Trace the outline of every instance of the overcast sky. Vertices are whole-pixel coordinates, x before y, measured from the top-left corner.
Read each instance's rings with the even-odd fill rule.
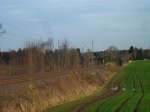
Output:
[[[0,49],[2,50],[17,49],[24,46],[25,41],[29,40],[30,38],[46,40],[47,38],[51,37],[55,38],[54,39],[56,49],[58,40],[62,40],[66,37],[70,43],[70,46],[84,48],[84,50],[92,47],[91,42],[93,39],[94,43],[94,50],[103,50],[107,49],[111,45],[118,47],[120,49],[128,49],[132,45],[137,47],[148,48],[150,47],[150,0],[0,0],[0,23],[2,23],[4,28],[6,32],[0,39]]]

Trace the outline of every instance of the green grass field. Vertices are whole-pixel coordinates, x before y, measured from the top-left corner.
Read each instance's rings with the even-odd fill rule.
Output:
[[[118,88],[120,89],[125,88],[125,91],[121,94],[118,96],[108,99],[101,100],[90,105],[81,111],[86,112],[150,112],[150,73],[150,61],[136,61],[131,64],[123,69],[117,74],[120,76],[122,76],[122,82],[124,83],[122,87],[123,88]],[[121,71],[125,69],[125,73]]]
[[[64,103],[66,104],[59,105],[48,110],[47,112],[70,112],[75,109],[75,108],[83,103],[84,103],[93,98],[98,96],[99,94],[100,93],[96,93],[96,94],[89,96],[83,98],[75,101]]]
[[[101,93],[105,92],[115,91],[115,90],[111,88],[117,88],[117,90],[119,94],[115,94],[117,95],[111,97],[111,96],[104,98],[101,99],[93,103],[93,102],[81,110],[83,112],[150,112],[150,61],[146,60],[142,61],[137,61],[133,62],[129,65],[120,69],[119,73],[110,80],[110,86],[105,86],[108,88],[103,88],[105,89],[101,91]],[[89,97],[91,98],[86,98],[72,102],[70,102],[60,106],[54,108],[47,112],[65,112],[69,111],[74,110],[74,108],[89,100],[94,96]]]

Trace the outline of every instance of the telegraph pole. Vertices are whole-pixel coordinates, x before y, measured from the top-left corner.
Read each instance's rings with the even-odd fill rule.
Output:
[[[94,43],[92,39],[92,41],[92,53],[93,51],[93,45]]]
[[[60,43],[58,39],[58,69],[60,72],[60,50],[59,43]]]
[[[91,43],[92,43],[92,66],[91,64],[93,70],[93,42],[94,44],[93,39]]]

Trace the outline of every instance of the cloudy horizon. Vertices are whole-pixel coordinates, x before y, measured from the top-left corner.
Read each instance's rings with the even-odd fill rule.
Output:
[[[54,38],[55,48],[57,48],[57,41],[66,38],[70,41],[72,46],[82,48],[91,47],[91,41],[94,40],[94,50],[103,50],[107,49],[111,45],[118,47],[120,49],[128,49],[132,45],[137,47],[148,48],[150,47],[149,43],[150,41],[150,6],[149,8],[150,1],[146,0],[113,0],[115,1],[109,0],[78,0],[74,1],[66,0],[43,0],[45,1],[37,0],[24,0],[20,1],[14,0],[2,0],[0,3],[0,11],[1,15],[0,22],[3,26],[6,32],[0,39],[0,50],[16,49],[23,46],[25,42],[28,38],[47,40],[47,38],[52,37]]]

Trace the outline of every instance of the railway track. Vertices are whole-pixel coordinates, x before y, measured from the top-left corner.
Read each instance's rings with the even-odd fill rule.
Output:
[[[41,79],[53,77],[62,76],[67,74],[67,72],[61,72],[63,73],[58,72],[60,73],[45,74],[40,75],[36,75],[32,76],[34,75],[31,76],[27,75],[29,76],[16,77],[12,77],[12,79],[10,79],[11,77],[9,79],[1,80],[0,82],[0,86],[5,85],[17,83],[22,82],[28,81]]]
[[[82,72],[90,70],[88,69],[76,69],[72,70],[64,71],[53,72],[41,74],[34,75],[30,75],[18,76],[13,76],[15,77],[11,76],[5,79],[1,79],[0,82],[0,86],[5,85],[17,83],[28,81],[35,80],[43,79],[53,77],[58,77],[68,75],[71,71],[73,73],[78,72]]]

